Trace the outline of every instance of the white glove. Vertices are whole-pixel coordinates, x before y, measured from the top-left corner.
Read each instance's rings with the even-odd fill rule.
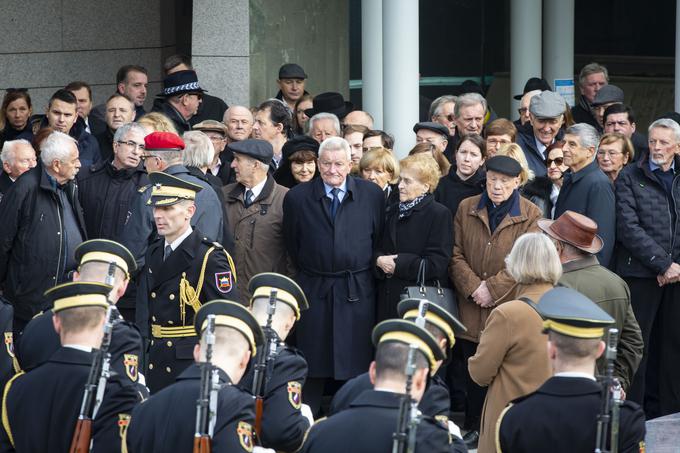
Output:
[[[462,439],[462,437],[460,429],[455,423],[450,420],[448,422],[448,426],[449,432],[450,434],[459,438]]]
[[[309,421],[310,425],[310,426],[314,424],[314,420],[312,412],[310,406],[305,404],[301,404],[301,412],[304,417]]]

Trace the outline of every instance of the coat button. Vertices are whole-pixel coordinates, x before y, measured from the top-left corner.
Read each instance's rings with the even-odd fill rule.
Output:
[[[486,277],[487,275],[486,271],[485,273],[484,271],[483,276]]]
[[[151,317],[153,322],[156,322],[156,318],[157,317],[153,316]]]
[[[57,235],[60,235],[62,233],[58,232],[57,231]]]
[[[149,363],[149,369],[152,370],[154,366],[153,363]]]
[[[170,300],[174,300],[175,299],[175,295],[174,294],[170,294],[169,297]]]
[[[150,340],[152,341],[150,343],[152,347],[154,344],[154,340]]]
[[[171,373],[171,371],[172,371],[170,367],[166,367],[166,371],[167,373]]]
[[[167,341],[167,345],[168,347],[172,347],[173,345],[172,341]]]
[[[487,245],[490,246],[493,244],[490,242],[489,241]]]
[[[151,298],[156,298],[156,294],[157,293],[153,292],[150,294]]]
[[[171,320],[167,321],[169,325],[173,325],[174,324],[173,321],[169,321]]]

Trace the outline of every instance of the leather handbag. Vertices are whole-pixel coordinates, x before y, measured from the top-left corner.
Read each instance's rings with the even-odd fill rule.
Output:
[[[426,272],[426,261],[422,258],[421,260],[416,281],[418,286],[409,286],[405,287],[401,295],[401,299],[413,298],[418,299],[425,299],[434,303],[446,309],[454,317],[459,318],[458,307],[455,294],[450,288],[443,288],[438,280],[433,280],[434,286],[426,286],[426,282],[425,278]]]

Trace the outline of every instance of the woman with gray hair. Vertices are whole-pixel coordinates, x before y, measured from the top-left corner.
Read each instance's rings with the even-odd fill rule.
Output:
[[[480,385],[489,387],[484,404],[478,449],[479,453],[495,452],[495,428],[498,417],[507,404],[514,399],[534,391],[551,376],[551,369],[546,351],[547,336],[542,333],[542,319],[531,304],[538,304],[542,295],[556,285],[562,274],[562,268],[557,251],[550,238],[541,233],[526,233],[519,237],[505,260],[508,272],[518,284],[517,292],[520,296],[495,308],[487,319],[476,354],[467,361],[471,378]]]

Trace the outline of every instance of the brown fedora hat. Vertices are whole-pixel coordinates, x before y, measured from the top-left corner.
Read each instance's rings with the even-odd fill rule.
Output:
[[[557,220],[542,219],[538,221],[538,226],[547,234],[556,239],[569,244],[579,249],[592,254],[598,253],[603,248],[603,240],[596,234],[598,226],[591,218],[575,212],[567,210]]]

